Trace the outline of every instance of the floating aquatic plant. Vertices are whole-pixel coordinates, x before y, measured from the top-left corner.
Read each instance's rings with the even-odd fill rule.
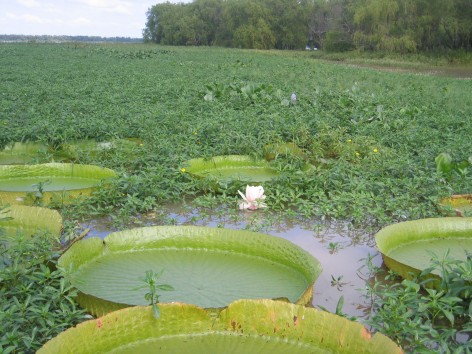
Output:
[[[243,198],[243,202],[238,205],[241,210],[251,209],[249,210],[254,210],[260,208],[264,208],[268,206],[263,202],[266,197],[264,194],[264,190],[262,186],[251,186],[247,185],[246,188],[245,194],[238,190],[238,192],[241,196]]]
[[[403,353],[402,349],[387,337],[379,333],[373,335],[361,324],[327,312],[279,301],[265,300],[239,300],[230,304],[227,309],[216,313],[193,305],[178,303],[161,305],[161,318],[157,321],[153,316],[150,307],[136,307],[119,310],[97,319],[85,322],[62,333],[48,342],[39,350],[37,354],[58,353],[177,353],[181,354],[210,353],[304,354],[309,353],[367,353],[378,354]]]
[[[61,256],[59,263],[62,268],[67,270],[67,276],[81,292],[78,302],[94,314],[102,314],[121,307],[150,304],[144,298],[146,291],[130,291],[142,286],[141,276],[149,269],[166,269],[159,277],[160,283],[172,286],[174,290],[160,293],[159,302],[182,302],[194,304],[206,308],[215,308],[224,307],[236,299],[284,298],[291,302],[306,304],[311,300],[315,281],[321,272],[321,267],[318,261],[307,252],[287,240],[277,237],[249,231],[193,226],[159,226],[157,227],[146,227],[112,233],[103,240],[99,238],[89,238],[77,242]]]
[[[460,260],[465,260],[466,256],[464,250],[472,250],[472,218],[462,217],[445,217],[443,218],[433,218],[408,221],[390,225],[382,229],[376,234],[375,239],[377,247],[383,255],[384,261],[387,266],[398,273],[405,278],[410,278],[410,273],[418,274],[430,265],[431,254],[435,254],[441,256],[448,252],[450,253],[451,257]]]

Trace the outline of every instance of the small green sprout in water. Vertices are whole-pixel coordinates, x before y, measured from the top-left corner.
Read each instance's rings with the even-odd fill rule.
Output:
[[[338,291],[341,291],[343,286],[347,284],[347,283],[342,281],[343,279],[343,275],[337,277],[337,278],[332,275],[331,276],[331,286],[336,287]]]
[[[160,318],[160,310],[158,306],[159,300],[159,296],[158,291],[171,291],[175,289],[172,286],[167,284],[157,284],[157,281],[161,276],[164,270],[157,273],[152,270],[147,270],[145,277],[141,280],[146,283],[146,284],[133,289],[134,290],[142,289],[147,287],[150,291],[144,295],[145,299],[151,303],[153,314],[155,318]]]
[[[27,192],[27,197],[32,199],[33,205],[40,206],[41,206],[45,190],[45,186],[49,185],[53,182],[51,180],[47,179],[48,180],[38,182],[38,183],[32,185],[32,187],[37,190],[36,191],[28,193]],[[21,198],[17,198],[17,201],[21,202],[24,200]]]
[[[339,242],[330,242],[329,245],[329,252],[330,254],[334,254],[335,253],[341,249],[341,246]]]
[[[344,296],[340,296],[337,303],[336,308],[334,313],[339,316],[346,318],[351,321],[356,321],[359,319],[358,318],[354,316],[350,316],[343,312],[344,300]],[[320,309],[326,312],[330,312],[328,309],[322,306],[318,306]]]

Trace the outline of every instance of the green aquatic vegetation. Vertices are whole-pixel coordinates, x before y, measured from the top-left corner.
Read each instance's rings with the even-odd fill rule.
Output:
[[[407,353],[467,353],[471,351],[472,321],[472,256],[468,253],[463,261],[453,259],[447,253],[443,256],[432,255],[430,266],[419,275],[413,277],[408,280],[400,280],[397,274],[391,271],[387,274],[383,271],[372,266],[372,262],[366,261],[366,266],[374,276],[374,280],[366,283],[365,293],[367,297],[371,299],[371,312],[366,322],[374,331],[378,331],[388,336],[404,348]],[[424,289],[424,285],[428,284],[429,280],[424,280],[426,276],[440,273],[441,281],[436,289],[428,288]]]
[[[318,261],[305,251],[286,240],[263,234],[240,230],[192,226],[159,226],[136,228],[110,234],[103,240],[96,237],[77,241],[60,257],[59,264],[67,270],[67,276],[80,291],[79,303],[95,314],[107,313],[118,307],[147,305],[156,293],[150,290],[150,296],[129,289],[139,289],[143,292],[142,284],[136,284],[140,275],[147,270],[158,268],[165,269],[165,273],[159,273],[159,280],[174,287],[174,291],[166,292],[159,295],[163,302],[179,302],[190,303],[207,308],[218,308],[227,306],[231,301],[242,298],[285,298],[290,302],[307,304],[312,295],[314,282],[321,272],[321,267]],[[157,285],[153,275],[149,274],[146,283]]]
[[[344,219],[374,227],[397,221],[437,216],[436,200],[448,195],[470,193],[471,173],[466,173],[460,178],[444,178],[434,173],[436,156],[442,152],[454,152],[460,160],[470,155],[469,137],[472,133],[469,121],[471,114],[470,82],[466,80],[391,72],[326,63],[313,59],[313,53],[243,51],[235,49],[150,46],[146,45],[90,45],[74,48],[66,44],[50,45],[2,44],[0,48],[1,99],[0,112],[0,147],[19,141],[33,141],[57,148],[84,139],[92,139],[100,142],[131,138],[141,138],[142,144],[80,155],[80,162],[110,168],[118,172],[121,182],[110,192],[99,191],[94,198],[94,213],[113,214],[118,224],[137,213],[145,212],[151,199],[155,205],[191,200],[207,194],[225,204],[227,196],[243,187],[237,182],[219,183],[217,193],[210,181],[197,180],[181,170],[187,160],[225,155],[247,155],[261,159],[266,152],[266,147],[278,142],[292,142],[304,155],[278,156],[276,164],[282,175],[262,185],[268,193],[267,201],[273,211],[285,213],[297,210],[301,217]],[[301,174],[296,171],[307,161],[316,166],[313,174]],[[133,203],[120,214],[124,194],[133,196]],[[124,181],[133,179],[131,188],[124,187]],[[296,92],[296,104],[291,104],[290,96]],[[133,189],[134,193],[123,193],[123,189]],[[86,210],[78,210],[77,216],[86,214]]]
[[[175,289],[172,286],[167,284],[158,284],[157,282],[164,270],[156,273],[152,270],[147,270],[145,273],[145,277],[142,279],[145,284],[132,290],[137,290],[145,288],[149,291],[144,295],[145,299],[149,302],[152,309],[153,315],[156,318],[160,318],[160,311],[158,303],[159,303],[159,295],[158,291],[171,291]]]
[[[468,169],[472,164],[472,155],[466,160],[456,161],[452,158],[450,154],[443,152],[436,156],[435,160],[437,168],[437,173],[442,175],[446,177],[450,177],[453,172],[457,173],[459,176],[464,177],[468,173]]]
[[[54,243],[49,235],[40,233],[33,238],[20,235],[7,246],[0,243],[0,352],[5,353],[32,353],[41,347],[44,343],[66,329],[79,323],[90,317],[76,305],[75,299],[77,292],[63,276],[61,271],[56,268],[59,251],[54,250]]]

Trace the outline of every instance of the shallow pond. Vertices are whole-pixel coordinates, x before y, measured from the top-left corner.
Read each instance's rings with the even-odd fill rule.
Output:
[[[321,262],[323,271],[317,280],[314,287],[314,296],[312,304],[315,307],[322,307],[334,313],[340,297],[344,296],[344,304],[342,311],[346,314],[352,316],[363,317],[371,304],[363,295],[362,291],[368,278],[365,260],[369,255],[374,257],[373,262],[375,266],[382,266],[382,259],[375,246],[373,235],[364,231],[353,230],[346,224],[331,222],[316,222],[312,223],[298,222],[272,222],[267,220],[264,211],[247,211],[241,212],[236,220],[224,217],[207,216],[203,217],[195,209],[189,212],[173,208],[158,215],[154,214],[147,215],[139,220],[139,226],[163,225],[162,215],[165,215],[165,224],[182,225],[193,225],[213,227],[223,227],[231,229],[248,229],[283,238],[292,242],[308,252]],[[104,219],[83,221],[81,228],[89,230],[86,237],[98,237],[103,238],[111,232],[118,231],[111,227],[111,220]]]

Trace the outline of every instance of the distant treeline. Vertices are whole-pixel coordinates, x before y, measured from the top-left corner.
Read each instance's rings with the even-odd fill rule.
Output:
[[[191,4],[176,4],[168,3],[157,4],[148,9],[146,25],[143,34],[144,41],[172,45],[212,45],[230,47],[265,49],[299,49],[307,46],[321,48],[332,51],[343,51],[353,49],[405,53],[421,51],[437,51],[453,49],[471,50],[472,46],[472,0],[194,0]]]
[[[0,42],[34,42],[41,43],[74,42],[89,42],[93,43],[114,42],[128,42],[132,43],[141,42],[144,40],[141,38],[119,37],[111,37],[89,36],[68,36],[46,35],[0,35]]]

